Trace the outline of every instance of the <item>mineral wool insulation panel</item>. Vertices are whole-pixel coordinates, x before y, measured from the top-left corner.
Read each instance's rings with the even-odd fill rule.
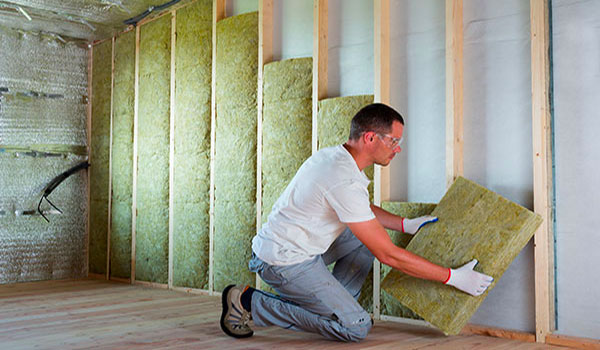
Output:
[[[177,34],[175,54],[176,80],[175,105],[175,141],[173,190],[170,192],[173,197],[173,285],[179,286],[208,289],[209,251],[210,130],[211,116],[212,32],[212,1],[202,0],[178,10],[176,14],[176,30]]]
[[[262,157],[262,216],[265,223],[272,206],[291,180],[302,163],[311,155],[312,125],[312,58],[296,58],[268,64],[264,66],[263,105],[263,134]]]
[[[451,187],[431,214],[439,218],[438,222],[424,226],[408,244],[407,249],[412,252],[442,266],[457,268],[475,258],[480,261],[475,270],[494,277],[495,281],[482,296],[474,297],[443,284],[411,277],[395,270],[391,271],[382,283],[382,288],[427,321],[439,328],[446,334],[458,334],[517,255],[533,235],[542,220],[540,216],[460,176]]]
[[[425,203],[393,202],[384,201],[381,205],[383,209],[405,218],[414,218],[425,215],[429,215],[435,208],[437,204]],[[381,301],[380,311],[382,315],[401,317],[407,318],[420,319],[415,313],[401,304],[384,290],[381,290]],[[371,270],[363,286],[359,300],[362,306],[371,313],[373,309],[372,304],[373,286],[373,282],[372,278],[373,274]],[[405,248],[414,236],[393,230],[387,230],[392,242],[399,247]],[[391,270],[391,267],[382,264],[380,272],[382,281]]]
[[[348,140],[351,122],[355,114],[363,107],[374,102],[374,95],[359,95],[357,96],[351,96],[330,98],[319,101],[318,106],[318,141],[319,149],[342,144]],[[373,166],[369,166],[364,171],[368,178],[373,180]],[[373,183],[371,182],[368,188],[372,202],[373,196]]]
[[[112,155],[112,195],[111,218],[110,255],[110,276],[122,278],[129,278],[131,274],[131,235],[132,219],[133,146],[134,99],[135,93],[135,31],[131,30],[115,38],[114,70],[113,107],[113,132]]]
[[[254,12],[223,19],[217,23],[216,96],[217,115],[216,120],[216,145],[214,166],[215,176],[214,239],[214,289],[220,290],[230,283],[254,284],[255,276],[248,271],[247,263],[251,255],[251,240],[256,233],[256,144],[257,108],[256,104],[258,57],[258,13]]]
[[[168,235],[169,213],[169,160],[170,104],[171,16],[167,15],[140,27],[139,89],[138,142],[138,157],[136,239],[136,280],[164,283],[168,283]]]
[[[107,251],[108,215],[109,168],[111,98],[112,43],[108,40],[93,47],[92,79],[92,112],[90,165],[89,169],[90,175],[90,204],[89,227],[89,273],[106,274]]]

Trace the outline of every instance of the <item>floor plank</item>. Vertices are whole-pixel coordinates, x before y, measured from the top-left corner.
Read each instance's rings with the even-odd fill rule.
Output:
[[[200,295],[94,279],[73,280],[34,282],[0,286],[0,343],[3,349],[133,349],[137,350],[154,349],[213,349],[217,350],[242,349],[308,349],[315,350],[358,349],[381,350],[424,349],[486,349],[499,350],[560,349],[564,348],[470,334],[447,337],[435,329],[389,322],[377,322],[367,339],[359,343],[350,344],[325,340],[317,335],[290,331],[272,327],[255,329],[255,334],[252,338],[239,340],[224,336],[218,325],[221,305],[219,297]]]

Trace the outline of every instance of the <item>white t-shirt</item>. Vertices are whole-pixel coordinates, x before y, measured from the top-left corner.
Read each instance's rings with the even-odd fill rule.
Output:
[[[369,195],[367,187],[370,181],[359,169],[353,157],[342,145],[321,149],[305,161],[274,205],[266,223],[253,239],[252,250],[260,259],[272,265],[289,265],[299,263],[326,252],[330,246],[346,227],[346,223],[369,221],[376,218],[370,207]]]

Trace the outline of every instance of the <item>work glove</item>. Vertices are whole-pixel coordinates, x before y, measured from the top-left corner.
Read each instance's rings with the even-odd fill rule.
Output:
[[[438,218],[433,216],[422,216],[413,219],[403,218],[402,223],[403,232],[409,234],[414,234],[423,226],[429,223],[438,221]]]
[[[484,293],[494,279],[490,276],[474,271],[473,269],[478,262],[475,258],[473,260],[457,269],[450,269],[448,279],[445,284],[453,286],[458,289],[474,296],[478,296]]]

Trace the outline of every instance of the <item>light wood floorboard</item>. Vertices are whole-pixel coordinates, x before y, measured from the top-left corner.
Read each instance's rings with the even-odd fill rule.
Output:
[[[316,335],[285,330],[276,327],[256,328],[253,338],[239,340],[228,337],[221,332],[218,323],[220,315],[220,297],[208,296],[93,279],[78,280],[50,281],[0,285],[0,348],[13,350],[24,349],[203,349],[227,350],[232,349],[321,349],[326,350],[345,349],[394,350],[409,349],[484,349],[503,350],[560,349],[564,348],[477,335],[463,335],[447,337],[440,332],[431,328],[387,322],[377,322],[367,339],[359,343],[350,344],[325,340]]]

